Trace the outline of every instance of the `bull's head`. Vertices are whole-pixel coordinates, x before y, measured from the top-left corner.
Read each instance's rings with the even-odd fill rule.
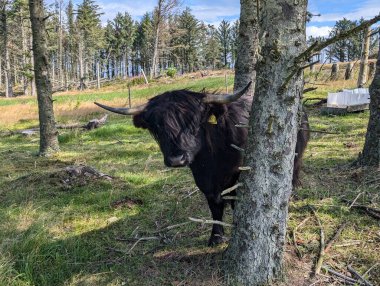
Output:
[[[223,114],[225,110],[225,104],[232,102],[238,99],[247,92],[251,84],[251,81],[245,88],[231,95],[227,94],[222,95],[197,93],[186,90],[181,90],[169,92],[153,97],[148,103],[134,108],[114,108],[95,102],[95,104],[109,111],[124,115],[133,115],[133,122],[136,127],[141,128],[148,129],[158,143],[163,154],[165,164],[169,167],[182,167],[191,164],[194,158],[202,146],[202,132],[200,132],[203,124],[206,124],[211,115],[215,117]]]

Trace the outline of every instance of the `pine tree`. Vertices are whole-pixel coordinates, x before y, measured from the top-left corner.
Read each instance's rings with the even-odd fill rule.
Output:
[[[217,31],[220,44],[222,48],[222,53],[223,63],[226,68],[228,64],[228,56],[230,52],[231,48],[231,30],[230,23],[224,20],[220,23],[220,24]]]

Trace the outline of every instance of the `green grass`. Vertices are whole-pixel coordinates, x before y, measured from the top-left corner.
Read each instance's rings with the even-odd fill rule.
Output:
[[[38,137],[25,137],[18,135],[0,137],[0,267],[0,285],[213,285],[221,285],[218,265],[225,245],[214,249],[206,247],[210,227],[191,223],[159,234],[154,232],[163,227],[189,221],[188,216],[210,218],[207,203],[200,192],[194,192],[196,188],[189,169],[169,169],[164,166],[160,150],[148,132],[134,128],[129,118],[112,115],[104,127],[91,131],[62,131],[59,136],[61,151],[49,159],[37,157]],[[310,214],[305,205],[314,205],[322,222],[327,238],[331,236],[342,221],[350,222],[335,245],[325,259],[326,263],[341,271],[350,264],[363,273],[380,260],[379,250],[380,228],[377,221],[354,210],[350,210],[342,202],[343,198],[352,200],[361,192],[358,202],[379,207],[379,185],[364,182],[378,173],[364,169],[336,168],[353,161],[362,147],[368,118],[368,112],[339,117],[320,116],[318,109],[309,109],[312,129],[336,132],[340,134],[313,133],[304,159],[303,187],[296,191],[290,205],[289,232]],[[186,79],[164,84],[157,83],[152,87],[133,91],[134,97],[143,98],[168,90],[179,88],[191,88],[196,90],[224,88],[224,76],[204,79]],[[302,263],[310,267],[318,252],[319,244],[319,231],[314,221],[310,220],[297,234],[300,249],[305,256]],[[57,95],[57,106],[71,102],[71,108],[81,110],[81,103],[85,101],[104,100],[119,100],[126,97],[122,84],[117,91],[107,92],[103,91],[76,95]],[[80,164],[88,165],[113,177],[113,180],[100,179],[70,179],[63,169],[68,166]],[[0,99],[0,106],[10,105],[35,104],[35,99]],[[158,236],[158,240],[142,241],[120,241],[133,236]],[[375,285],[380,283],[380,267],[376,266],[370,273],[370,279]],[[4,128],[20,129],[37,123],[23,120],[11,126],[0,126]],[[133,203],[116,208],[112,203],[125,199]],[[324,97],[327,89],[322,89],[307,96]],[[98,112],[82,115],[82,121],[99,116]],[[344,247],[338,245],[360,239],[361,244]],[[227,209],[226,221],[231,221],[231,210]],[[302,277],[305,273],[299,268],[297,275]],[[286,247],[293,253],[291,244]],[[68,185],[64,180],[71,180]]]

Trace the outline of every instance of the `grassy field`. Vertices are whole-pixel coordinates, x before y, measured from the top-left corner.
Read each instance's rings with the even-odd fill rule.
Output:
[[[188,169],[169,169],[165,167],[158,146],[147,132],[133,127],[130,118],[110,114],[106,126],[92,131],[60,131],[61,152],[49,159],[37,157],[38,136],[6,135],[7,131],[35,127],[37,123],[37,109],[35,98],[19,97],[14,99],[0,99],[0,155],[0,285],[204,285],[222,285],[219,264],[225,245],[214,248],[206,247],[210,226],[190,223],[188,217],[210,218],[206,201],[196,187]],[[314,133],[307,149],[302,177],[303,187],[294,192],[290,206],[288,243],[286,249],[287,280],[278,284],[305,285],[319,251],[319,228],[307,205],[313,205],[322,224],[327,241],[343,222],[348,222],[341,235],[326,256],[324,264],[340,272],[346,273],[347,265],[351,265],[361,273],[369,271],[366,276],[374,285],[380,285],[380,229],[378,221],[349,207],[343,200],[353,200],[357,197],[357,203],[379,207],[380,174],[378,170],[350,168],[349,163],[355,160],[363,145],[369,112],[353,114],[342,117],[321,116],[318,108],[308,107],[312,129],[327,131],[338,134]],[[127,84],[122,82],[98,91],[72,92],[55,95],[55,109],[58,123],[84,122],[105,114],[91,103],[95,100],[118,105],[127,104]],[[181,88],[216,90],[224,88],[224,72],[205,78],[189,76],[175,80],[163,79],[149,87],[139,86],[132,88],[132,103],[138,104],[163,91]],[[65,168],[80,165],[91,166],[113,179],[69,175]],[[327,82],[306,97],[326,97],[328,91],[352,87],[354,82]],[[303,258],[296,258],[291,232],[307,217],[312,218],[297,230],[296,241]],[[318,285],[339,285],[325,274],[311,280]],[[231,73],[227,78],[230,91],[234,80]],[[232,221],[232,213],[228,208],[225,221]]]

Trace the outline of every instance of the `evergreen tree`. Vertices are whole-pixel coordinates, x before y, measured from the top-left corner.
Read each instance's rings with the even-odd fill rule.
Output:
[[[230,23],[224,20],[220,23],[217,32],[221,47],[222,47],[222,57],[224,66],[227,67],[228,63],[228,56],[231,49],[231,30]]]

